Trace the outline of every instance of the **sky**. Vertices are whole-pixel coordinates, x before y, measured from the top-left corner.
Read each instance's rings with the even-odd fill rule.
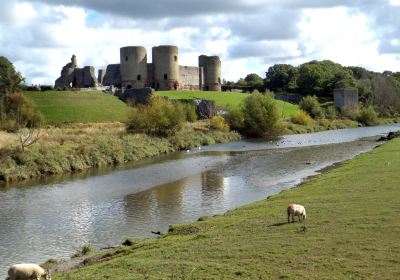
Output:
[[[373,71],[400,71],[400,0],[200,0],[114,0],[110,1],[90,0],[1,0],[0,17],[0,55],[8,58],[25,78],[27,84],[46,84],[53,85],[63,66],[70,61],[72,54],[76,54],[79,67],[90,65],[97,69],[104,68],[109,64],[119,63],[119,48],[126,46],[143,46],[147,48],[149,62],[151,62],[151,47],[161,45],[175,45],[179,47],[179,61],[181,65],[196,66],[200,54],[221,56],[222,64],[222,78],[234,81],[253,72],[263,77],[270,66],[279,63],[298,65],[308,61],[328,59],[346,66],[361,66]]]

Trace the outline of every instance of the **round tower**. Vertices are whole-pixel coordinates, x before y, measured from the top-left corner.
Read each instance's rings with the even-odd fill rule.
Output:
[[[145,48],[140,46],[129,46],[120,48],[120,63],[121,79],[121,83],[122,87],[128,88],[143,88],[147,86],[147,52]]]
[[[199,57],[199,67],[204,69],[203,70],[203,90],[210,91],[221,91],[221,61],[219,57],[217,56],[210,56],[202,55],[200,56]]]
[[[175,90],[179,89],[179,74],[178,51],[178,47],[174,46],[163,45],[163,46],[152,47],[152,57],[154,73],[154,88],[157,90]]]

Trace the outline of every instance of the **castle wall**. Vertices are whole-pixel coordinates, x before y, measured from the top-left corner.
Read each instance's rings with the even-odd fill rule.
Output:
[[[218,56],[211,56],[201,55],[199,58],[199,67],[203,67],[204,69],[204,81],[203,90],[210,91],[221,91],[221,62]]]
[[[334,89],[334,98],[335,108],[341,109],[345,107],[353,107],[353,108],[358,106],[358,89]]]
[[[95,73],[95,70],[93,66],[85,66],[83,69],[83,88],[93,87],[97,86],[97,81]]]
[[[104,77],[106,73],[106,70],[104,69],[99,69],[98,71],[98,75],[97,80],[99,84],[103,84]]]
[[[157,47],[153,47],[152,52],[152,56],[154,72],[154,81],[156,90],[175,90],[179,89],[179,73],[178,52],[178,48],[175,46],[159,46]]]
[[[106,69],[106,73],[104,77],[103,84],[105,86],[110,86],[112,85],[117,87],[121,87],[121,79],[120,64],[109,64]]]
[[[184,90],[201,90],[201,84],[200,80],[201,76],[201,70],[199,67],[185,66],[179,66],[179,89]]]
[[[122,87],[131,88],[144,88],[147,84],[148,75],[147,64],[147,52],[144,47],[136,46],[131,46],[127,47],[120,48],[120,59],[121,83]]]

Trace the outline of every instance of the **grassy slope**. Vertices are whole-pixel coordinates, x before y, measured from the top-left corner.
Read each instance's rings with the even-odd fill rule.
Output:
[[[187,225],[176,226],[172,232],[165,237],[157,240],[148,240],[119,251],[113,259],[74,271],[63,276],[55,275],[54,279],[257,279],[396,279],[400,273],[400,222],[398,218],[400,190],[400,138],[389,143],[310,180],[299,187],[213,218]],[[291,202],[301,203],[307,207],[308,217],[305,225],[298,223],[286,223],[285,208]]]
[[[43,113],[48,123],[55,124],[69,122],[94,122],[117,121],[125,121],[127,118],[127,106],[116,97],[100,92],[59,91],[47,91],[45,92],[25,92],[25,95],[34,101],[39,111]]]
[[[217,107],[221,108],[234,107],[238,107],[247,95],[243,93],[229,92],[216,92],[194,91],[160,91],[156,94],[163,96],[167,96],[172,99],[200,99],[215,100]],[[283,110],[283,116],[290,117],[298,110],[298,106],[288,103],[277,100],[277,107],[281,115]]]

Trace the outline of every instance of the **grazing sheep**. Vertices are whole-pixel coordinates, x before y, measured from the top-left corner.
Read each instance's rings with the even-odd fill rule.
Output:
[[[12,265],[8,271],[9,279],[12,280],[39,280],[43,278],[47,280],[51,280],[51,277],[48,271],[46,271],[38,265],[36,264],[23,263],[21,264],[16,264]]]
[[[294,217],[297,216],[298,216],[299,221],[305,220],[306,218],[306,211],[304,207],[304,206],[296,204],[289,204],[287,208],[288,223],[290,222],[289,220],[290,216],[292,216],[292,220],[294,223]]]

